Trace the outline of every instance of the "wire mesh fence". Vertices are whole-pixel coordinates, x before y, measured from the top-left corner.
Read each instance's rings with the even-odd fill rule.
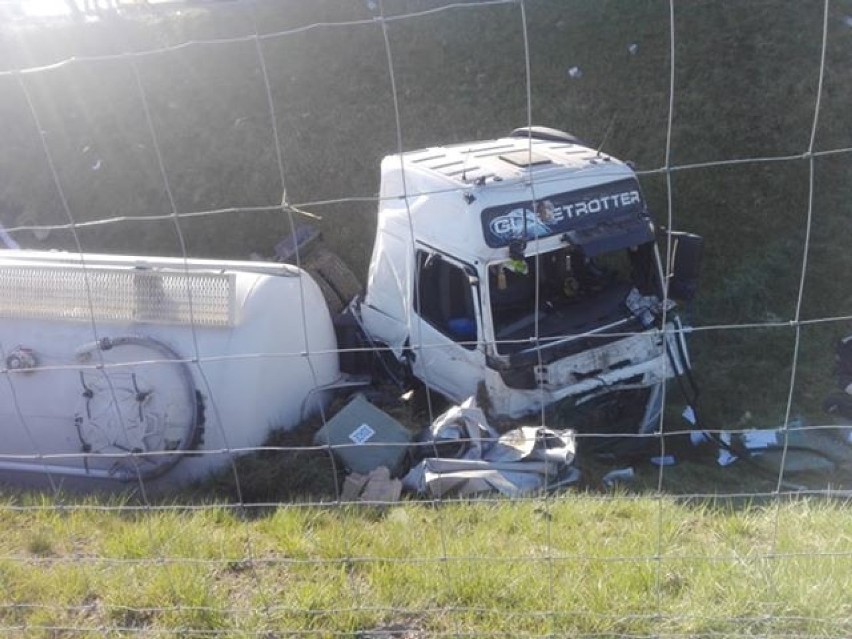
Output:
[[[93,20],[6,18],[0,49],[0,109],[4,143],[0,217],[8,250],[0,258],[2,387],[0,629],[11,636],[581,636],[585,637],[848,636],[852,542],[848,530],[850,374],[840,339],[850,332],[848,189],[850,83],[845,75],[852,7],[848,2],[604,2],[379,0],[360,2],[240,2],[112,9]],[[566,174],[535,169],[539,153],[585,153],[571,185],[638,177],[656,229],[647,268],[659,264],[658,299],[643,306],[621,291],[618,322],[573,325],[545,299],[547,255],[585,244],[569,233],[553,238],[527,227],[550,220]],[[353,320],[333,326],[326,299],[350,295],[319,279],[338,262],[316,262],[298,240],[308,222],[367,286],[366,309],[394,295],[405,332],[397,341],[375,339],[356,305]],[[464,202],[470,217],[498,202],[523,209],[517,236],[468,263],[449,248],[482,243],[459,218],[433,228],[422,212],[436,217]],[[679,229],[704,236],[703,283],[695,301],[675,305],[668,288],[676,269]],[[525,315],[498,321],[497,301],[510,282],[534,283]],[[471,166],[511,147],[522,178],[513,181]],[[466,405],[455,395],[471,375],[469,353],[489,369]],[[462,324],[445,309],[457,298],[455,272],[474,306]],[[533,125],[563,124],[586,142],[561,137],[544,144]],[[589,358],[560,370],[555,346]],[[378,236],[408,247],[386,263]],[[381,409],[352,408],[359,392]],[[377,457],[391,468],[371,475]],[[559,295],[577,294],[565,279]]]

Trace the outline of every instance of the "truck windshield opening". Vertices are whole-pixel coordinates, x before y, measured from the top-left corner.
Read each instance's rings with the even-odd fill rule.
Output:
[[[635,288],[644,294],[653,292],[653,242],[592,257],[587,257],[580,247],[568,247],[528,257],[522,262],[505,262],[490,265],[488,276],[492,318],[497,350],[502,354],[510,354],[530,347],[530,338],[553,341],[594,330],[633,317],[624,302],[631,290]]]

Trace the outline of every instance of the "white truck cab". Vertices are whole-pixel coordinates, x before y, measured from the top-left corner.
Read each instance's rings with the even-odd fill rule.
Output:
[[[617,389],[642,388],[658,389],[664,381],[689,366],[683,332],[664,288],[667,282],[656,243],[656,233],[634,172],[627,164],[589,148],[566,133],[535,127],[517,130],[505,138],[421,150],[387,157],[382,163],[378,222],[366,293],[359,310],[364,329],[373,340],[382,343],[426,385],[455,401],[484,391],[493,414],[517,418],[572,395],[578,402]],[[661,393],[651,392],[644,428],[651,429]],[[678,289],[694,292],[694,282],[677,278]],[[697,250],[689,244],[690,261]]]

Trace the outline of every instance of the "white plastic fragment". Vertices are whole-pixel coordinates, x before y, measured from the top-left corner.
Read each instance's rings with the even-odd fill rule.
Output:
[[[742,439],[745,446],[752,451],[757,451],[778,445],[778,430],[752,430],[742,434]]]
[[[730,452],[727,448],[721,448],[720,446],[717,461],[718,465],[725,467],[737,461],[738,457]],[[720,440],[729,447],[731,443],[731,434],[726,432],[720,434]]]
[[[568,76],[573,79],[577,79],[581,78],[583,74],[581,69],[577,66],[573,66],[568,69]]]
[[[639,45],[636,43],[632,43],[628,46],[628,50],[631,55],[635,55],[637,54],[639,49]]]
[[[602,477],[602,482],[606,487],[611,487],[619,483],[627,483],[632,482],[635,478],[635,473],[633,467],[625,467],[627,468],[616,469],[609,472]]]
[[[677,461],[674,455],[666,455],[664,456],[655,456],[650,458],[649,462],[656,466],[673,466],[677,464]]]
[[[709,436],[706,432],[702,431],[691,431],[690,434],[690,443],[694,446],[698,446],[702,444],[711,440]]]

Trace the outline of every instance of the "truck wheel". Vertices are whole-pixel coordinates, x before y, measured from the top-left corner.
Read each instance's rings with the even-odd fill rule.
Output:
[[[362,285],[351,269],[347,266],[339,256],[322,246],[318,246],[308,254],[302,262],[301,266],[315,278],[328,305],[332,315],[339,314],[362,290]]]

